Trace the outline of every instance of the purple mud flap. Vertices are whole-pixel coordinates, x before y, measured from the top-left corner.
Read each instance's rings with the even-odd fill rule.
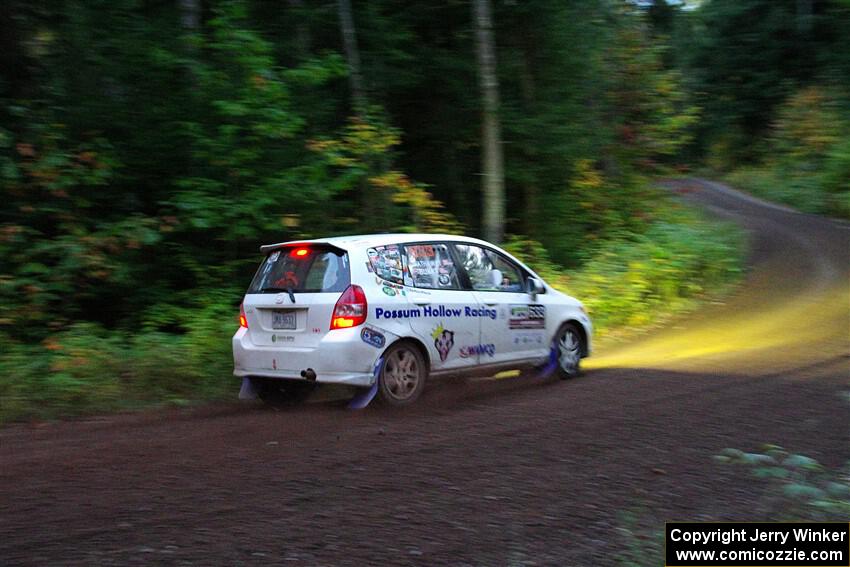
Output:
[[[258,399],[258,395],[251,379],[246,377],[243,377],[242,385],[238,396],[240,400],[254,400]]]
[[[379,357],[375,364],[373,372],[375,379],[373,384],[371,387],[356,395],[352,398],[348,405],[348,409],[365,409],[377,394],[381,371],[383,363],[383,357]]]
[[[558,361],[558,350],[556,345],[553,345],[550,350],[549,360],[546,365],[542,368],[538,374],[538,378],[548,378],[557,369]]]

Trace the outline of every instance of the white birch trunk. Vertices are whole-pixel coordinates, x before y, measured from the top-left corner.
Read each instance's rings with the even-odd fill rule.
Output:
[[[477,33],[477,48],[479,76],[483,107],[482,114],[482,210],[483,216],[482,220],[484,239],[496,243],[502,242],[504,235],[505,198],[503,156],[502,152],[499,113],[499,91],[493,30],[492,13],[490,0],[473,0],[473,12]]]

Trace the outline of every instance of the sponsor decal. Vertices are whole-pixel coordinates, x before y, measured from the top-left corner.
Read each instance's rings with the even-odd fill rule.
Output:
[[[495,309],[484,307],[473,307],[466,306],[464,309],[464,316],[469,317],[482,317],[489,318],[492,320],[496,320],[497,316],[497,312]]]
[[[390,319],[413,318],[417,318],[422,317],[421,310],[417,308],[409,309],[385,309],[381,307],[377,307],[375,311],[375,315],[377,319]]]
[[[435,251],[433,245],[414,245],[405,247],[409,257],[416,257],[431,258],[435,257]]]
[[[425,318],[429,317],[452,318],[459,318],[463,317],[474,318],[489,318],[493,320],[497,319],[497,311],[491,308],[466,306],[462,307],[447,307],[443,305],[425,306],[420,308],[402,309],[385,309],[381,307],[377,307],[375,312],[376,318],[381,319]]]
[[[445,362],[448,357],[451,350],[454,345],[454,332],[445,329],[441,322],[432,332],[432,338],[434,338],[434,343],[442,361]]]
[[[398,246],[388,246],[386,247],[378,247],[367,251],[372,269],[376,275],[385,280],[389,280],[398,283],[402,283],[402,261]]]
[[[509,329],[541,329],[545,328],[545,306],[541,305],[512,305],[510,308]]]
[[[386,280],[381,279],[380,277],[376,277],[375,281],[378,285],[382,287],[382,292],[389,296],[393,297],[399,294],[406,297],[406,290],[401,284]]]
[[[512,334],[513,344],[518,345],[543,345],[545,341],[544,333],[540,332],[519,332]]]
[[[459,356],[462,358],[469,358],[478,355],[487,355],[493,358],[496,348],[494,344],[490,343],[491,344],[483,344],[464,346],[459,348]]]
[[[371,262],[367,262],[369,261],[365,262],[367,270],[369,273],[373,273],[373,268]]]
[[[274,343],[279,342],[277,341],[284,342],[293,342],[295,338],[292,336],[282,335],[278,336],[273,334],[270,340]]]
[[[385,339],[384,335],[377,331],[366,327],[361,330],[361,336],[362,340],[368,344],[377,348],[382,348],[385,344]]]

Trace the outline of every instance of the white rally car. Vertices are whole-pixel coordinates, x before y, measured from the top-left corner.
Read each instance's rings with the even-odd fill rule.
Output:
[[[466,237],[431,234],[380,234],[280,243],[260,247],[265,257],[246,294],[240,311],[240,327],[232,339],[235,376],[243,378],[241,398],[259,398],[272,403],[297,399],[317,383],[332,383],[363,387],[359,405],[365,405],[375,394],[390,405],[408,405],[421,394],[428,376],[475,373],[489,375],[507,369],[539,368],[542,373],[558,372],[564,379],[579,374],[580,359],[590,354],[592,325],[580,301],[552,289],[530,269],[502,249],[483,241]]]

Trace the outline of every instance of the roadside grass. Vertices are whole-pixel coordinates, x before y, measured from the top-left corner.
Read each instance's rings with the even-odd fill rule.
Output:
[[[850,460],[839,470],[828,469],[814,459],[804,455],[792,453],[777,445],[765,445],[761,451],[750,453],[731,448],[725,449],[714,459],[721,464],[747,467],[755,478],[767,481],[767,502],[771,519],[787,521],[846,521],[850,514]]]
[[[664,564],[664,526],[647,526],[643,518],[646,514],[646,508],[639,508],[640,511],[626,512],[622,513],[616,532],[620,535],[623,543],[622,550],[615,555],[614,559],[617,565],[624,567],[632,567],[655,566]]]
[[[738,169],[724,176],[724,180],[733,187],[764,199],[788,205],[802,212],[850,219],[850,185],[843,191],[834,191],[825,186],[822,174],[809,173],[802,174],[764,166],[752,166]]]
[[[240,383],[232,377],[231,337],[236,328],[238,291],[220,289],[186,301],[157,306],[144,317],[146,323],[136,332],[106,329],[93,323],[77,323],[36,344],[25,344],[9,334],[0,334],[0,422],[43,420],[146,408],[192,404],[235,397]],[[550,262],[541,244],[513,236],[506,247],[525,260],[555,287],[583,300],[593,319],[597,338],[617,337],[655,325],[726,289],[740,277],[744,246],[742,233],[732,226],[708,220],[696,211],[660,194],[659,203],[645,231],[602,243],[593,258],[573,273]],[[166,333],[163,328],[178,329]]]
[[[845,522],[850,515],[850,460],[842,469],[832,470],[825,467],[816,460],[801,454],[790,453],[778,445],[765,445],[760,451],[750,453],[728,447],[714,457],[715,462],[723,466],[735,466],[749,469],[761,494],[757,513],[763,519],[775,522]],[[616,530],[621,537],[622,548],[615,558],[617,564],[626,567],[646,567],[664,564],[664,524],[650,519],[647,506],[639,506],[635,511],[622,513]]]
[[[185,405],[235,396],[239,385],[232,377],[232,358],[229,339],[236,325],[232,307],[226,304],[214,304],[196,311],[182,334],[146,331],[133,334],[119,331],[110,331],[91,323],[78,323],[37,345],[27,345],[14,341],[7,335],[0,335],[0,422],[50,419],[163,406]]]
[[[777,108],[769,136],[763,142],[760,163],[735,169],[724,178],[734,186],[758,196],[790,205],[800,211],[850,219],[850,138],[847,134],[850,118],[847,112],[847,94],[823,85],[806,87],[791,95]],[[729,166],[731,161],[714,154],[709,161],[720,167]]]

